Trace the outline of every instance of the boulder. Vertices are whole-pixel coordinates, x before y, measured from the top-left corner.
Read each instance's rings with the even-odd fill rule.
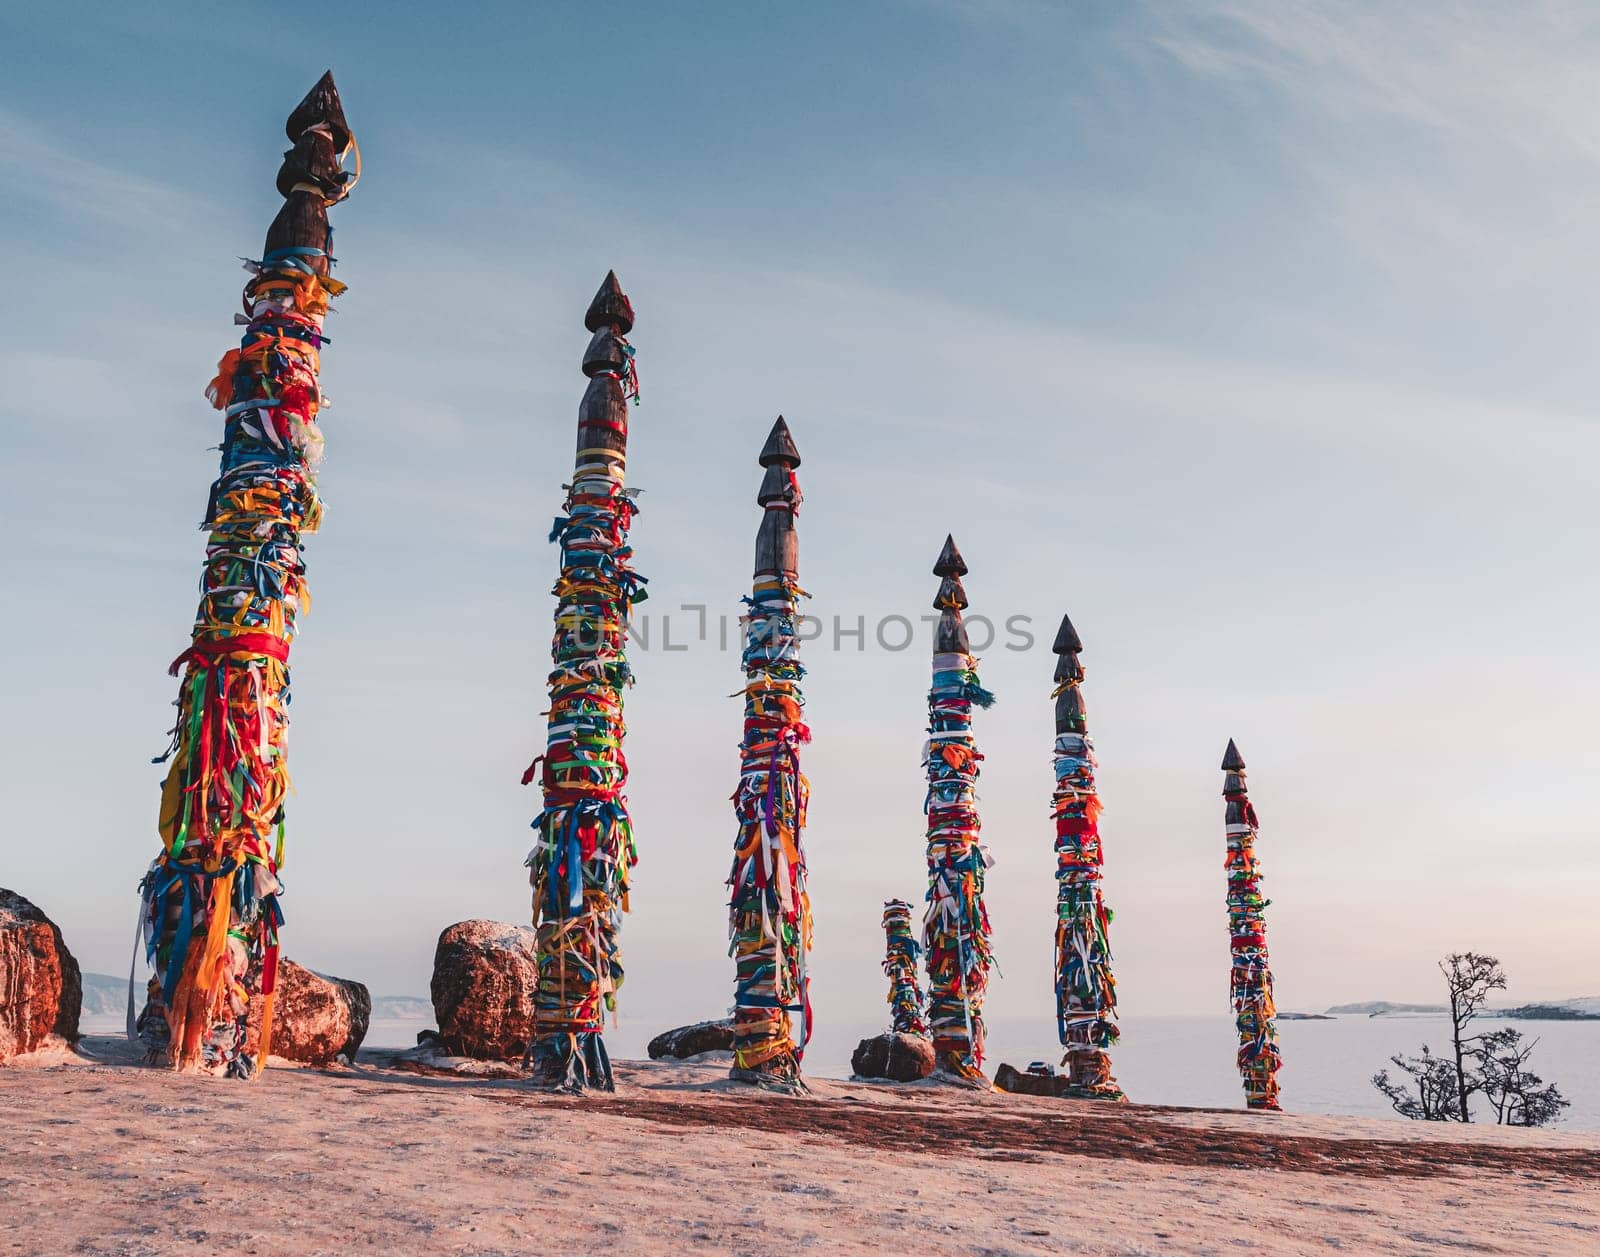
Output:
[[[1003,1062],[996,1070],[994,1080],[995,1086],[1000,1090],[1015,1094],[1022,1094],[1058,1098],[1069,1094],[1071,1084],[1068,1074],[1059,1073],[1047,1064],[1035,1062],[1025,1072]]]
[[[367,987],[359,982],[321,975],[287,959],[280,961],[277,975],[270,1054],[285,1059],[324,1067],[342,1056],[352,1063],[368,1030],[371,1014],[371,998]],[[247,1050],[253,1054],[259,1042],[261,1003],[258,999],[252,1003],[246,1034]]]
[[[60,930],[40,909],[20,895],[0,887],[0,1062],[37,1049],[53,1034],[71,1044],[78,1040],[82,995],[80,966],[65,946]]]
[[[534,997],[537,987],[536,930],[488,920],[467,920],[446,928],[438,939],[430,990],[441,1045],[447,1054],[482,1060],[521,1060],[534,1034]]]
[[[651,1040],[646,1049],[651,1059],[673,1058],[682,1060],[711,1051],[733,1052],[734,1044],[734,1030],[731,1018],[696,1023],[664,1032]]]
[[[860,1041],[852,1057],[852,1068],[856,1076],[903,1082],[917,1081],[928,1077],[934,1072],[936,1060],[931,1040],[923,1036],[891,1032]]]

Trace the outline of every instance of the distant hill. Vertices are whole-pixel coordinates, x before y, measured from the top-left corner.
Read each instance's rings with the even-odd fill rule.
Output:
[[[1536,1020],[1600,1020],[1600,995],[1562,1000],[1545,1001],[1509,1008],[1487,1008],[1483,1015],[1513,1019]],[[1335,1005],[1327,1010],[1330,1014],[1385,1016],[1427,1015],[1448,1016],[1448,1008],[1443,1005],[1412,1004],[1382,1001]]]
[[[87,972],[82,973],[83,996],[82,1014],[89,1016],[122,1016],[126,1010],[128,982],[126,978]],[[430,999],[413,996],[378,996],[373,998],[373,1015],[375,1019],[431,1022],[435,1014]],[[144,998],[143,981],[137,981],[135,993],[136,998],[141,1005]]]
[[[410,996],[374,996],[373,1001],[372,1017],[377,1019],[433,1022],[434,1010],[431,1001],[426,998]]]
[[[1499,1015],[1514,1019],[1537,1020],[1600,1020],[1600,995],[1559,1001],[1535,1003],[1497,1011]]]
[[[128,982],[126,977],[119,978],[95,973],[83,972],[81,976],[83,993],[82,1013],[91,1016],[119,1016],[124,1014],[127,1002]],[[143,992],[142,984],[137,984],[135,994],[142,1003]]]

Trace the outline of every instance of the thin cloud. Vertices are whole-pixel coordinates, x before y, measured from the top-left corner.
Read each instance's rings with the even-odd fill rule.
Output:
[[[32,199],[67,214],[82,215],[127,226],[131,217],[150,221],[192,216],[196,195],[193,189],[153,180],[89,158],[37,122],[11,111],[0,110],[0,172],[7,174],[8,195]]]
[[[1161,30],[1154,42],[1188,70],[1213,78],[1263,82],[1300,103],[1336,117],[1384,117],[1423,127],[1478,145],[1506,144],[1528,154],[1546,154],[1563,147],[1591,161],[1600,160],[1600,94],[1596,72],[1600,67],[1600,26],[1591,7],[1565,4],[1529,6],[1360,7],[1311,0],[1226,0],[1188,10],[1154,9]]]

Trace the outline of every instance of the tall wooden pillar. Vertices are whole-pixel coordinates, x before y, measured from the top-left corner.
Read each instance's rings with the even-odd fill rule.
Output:
[[[932,606],[941,613],[935,632],[927,743],[924,756],[928,787],[925,802],[929,885],[923,935],[928,979],[928,1017],[939,1074],[987,1087],[982,1071],[985,1037],[982,1009],[991,961],[990,928],[983,902],[984,880],[990,861],[979,841],[980,826],[975,791],[981,757],[971,734],[971,706],[989,707],[995,699],[981,685],[961,614],[968,603],[960,578],[969,571],[952,538],[948,536],[932,571],[942,579]]]
[[[802,498],[795,472],[801,460],[787,425],[779,415],[758,458],[764,472],[757,499],[763,513],[756,540],[752,590],[748,599],[742,662],[746,680],[740,782],[733,798],[739,829],[730,877],[730,952],[736,963],[733,1078],[772,1089],[794,1090],[800,1087],[800,1063],[812,1026],[806,963],[811,944],[811,917],[803,839],[810,786],[800,768],[800,746],[810,740],[801,685],[806,672],[799,658],[798,538],[795,521]]]
[[[1249,1109],[1279,1110],[1277,1073],[1282,1064],[1275,1024],[1275,1008],[1264,912],[1269,902],[1261,896],[1261,869],[1255,853],[1258,821],[1247,791],[1245,762],[1231,738],[1223,759],[1228,888],[1227,897],[1231,952],[1230,994],[1240,1044],[1237,1059]]]
[[[543,811],[532,824],[540,836],[528,857],[539,974],[530,1062],[540,1084],[574,1090],[614,1087],[601,1029],[623,980],[619,936],[636,849],[625,794],[623,690],[633,682],[625,651],[631,605],[642,599],[644,579],[632,570],[628,532],[637,508],[625,483],[629,395],[636,396],[632,349],[626,339],[635,315],[613,272],[608,274],[584,316],[592,337],[581,364],[589,383],[579,408],[576,462],[562,516],[556,519],[550,539],[560,544],[546,751],[523,778],[529,783],[542,762]]]
[[[288,118],[285,131],[292,144],[277,175],[277,188],[284,200],[244,289],[241,345],[224,355],[206,394],[225,418],[220,472],[210,491],[205,521],[209,537],[191,643],[170,668],[182,680],[158,822],[162,849],[141,883],[143,936],[154,975],[137,1031],[153,1057],[179,1068],[249,1078],[270,1053],[284,854],[290,648],[309,600],[302,540],[318,528],[321,509],[314,478],[322,454],[320,354],[329,299],[345,290],[329,273],[334,263],[327,209],[347,196],[357,176],[342,167],[354,144],[331,73],[324,75]]]
[[[1112,1073],[1109,1049],[1117,1040],[1116,999],[1109,935],[1112,912],[1104,905],[1101,886],[1103,857],[1098,823],[1101,807],[1095,780],[1096,761],[1081,689],[1084,672],[1079,657],[1083,645],[1069,618],[1064,615],[1052,648],[1058,657],[1055,672],[1054,816],[1057,865],[1057,909],[1055,982],[1058,1029],[1067,1074],[1066,1096],[1119,1100],[1125,1098]]]

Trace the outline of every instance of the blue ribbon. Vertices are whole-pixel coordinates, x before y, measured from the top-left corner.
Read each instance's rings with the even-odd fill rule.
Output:
[[[170,1008],[192,940],[195,910],[193,878],[197,877],[208,881],[234,871],[238,866],[233,857],[227,857],[215,872],[198,868],[186,869],[181,866],[169,866],[165,882],[151,885],[149,900],[161,920],[165,918],[164,902],[174,889],[181,886],[183,898],[179,919],[162,985],[163,1000]],[[154,964],[154,952],[160,926],[152,934],[150,961]]]

